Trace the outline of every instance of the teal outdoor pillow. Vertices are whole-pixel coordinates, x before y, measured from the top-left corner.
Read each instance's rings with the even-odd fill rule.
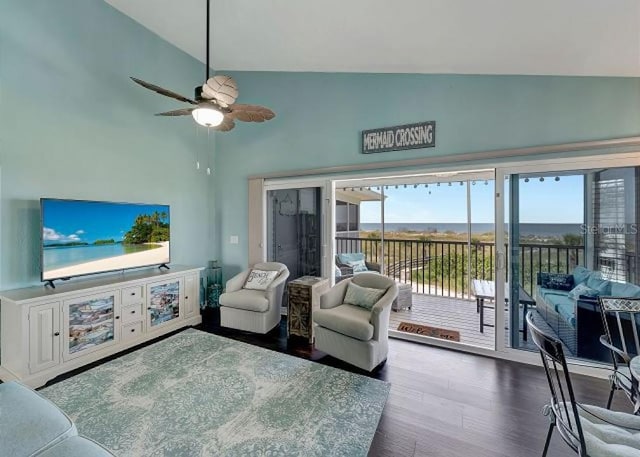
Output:
[[[568,294],[569,298],[576,300],[580,298],[580,296],[592,297],[596,297],[599,295],[597,290],[589,287],[585,284],[579,284],[571,290]]]
[[[576,285],[582,283],[586,282],[591,272],[591,271],[586,268],[582,266],[576,266],[572,273],[572,274],[574,278],[574,282]]]
[[[365,254],[363,253],[340,253],[342,254],[338,254],[338,258],[340,262],[340,263],[349,265],[351,263],[349,262],[365,261]]]
[[[589,288],[594,289],[598,292],[598,295],[609,295],[611,290],[611,284],[608,280],[604,279],[599,271],[593,271],[589,276],[586,282],[586,284]]]
[[[354,273],[356,273],[368,271],[368,269],[364,260],[360,260],[356,261],[351,261],[347,263],[348,266],[352,268]]]
[[[344,300],[344,304],[349,304],[361,307],[370,310],[379,300],[385,294],[386,290],[362,287],[352,282],[348,285]]]

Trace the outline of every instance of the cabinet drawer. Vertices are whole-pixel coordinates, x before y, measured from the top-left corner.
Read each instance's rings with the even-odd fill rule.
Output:
[[[143,318],[143,307],[142,303],[137,303],[139,304],[130,305],[122,308],[121,315],[122,323],[127,324],[132,322],[141,321]]]
[[[139,338],[142,334],[142,322],[136,322],[122,327],[122,333],[121,337],[123,342]]]
[[[122,289],[122,305],[125,306],[133,304],[142,303],[142,286],[133,287]]]

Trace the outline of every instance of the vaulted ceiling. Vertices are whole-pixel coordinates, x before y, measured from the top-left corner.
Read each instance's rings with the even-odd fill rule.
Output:
[[[280,71],[497,74],[623,76],[640,76],[640,0],[281,0],[212,0],[212,66],[217,69]],[[104,0],[182,50],[203,61],[205,54],[205,0]]]

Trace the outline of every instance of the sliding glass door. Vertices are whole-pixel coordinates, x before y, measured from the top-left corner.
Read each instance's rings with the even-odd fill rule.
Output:
[[[321,188],[319,187],[271,190],[267,192],[267,260],[286,264],[290,272],[290,279],[295,279],[302,276],[321,276],[322,268],[322,234],[323,230]]]
[[[490,171],[467,173],[446,173],[399,177],[344,181],[336,183],[335,222],[336,282],[366,271],[383,274],[395,280],[399,288],[399,296],[393,306],[389,326],[390,335],[397,336],[426,337],[490,349],[494,349],[496,336],[495,299],[494,173]],[[364,260],[366,269],[357,264]]]
[[[598,341],[604,332],[598,297],[640,297],[638,270],[638,250],[640,246],[640,237],[638,233],[640,193],[640,168],[605,160],[601,165],[570,169],[566,165],[537,170],[533,167],[524,168],[520,173],[508,173],[508,185],[509,297],[512,305],[508,322],[511,329],[509,343],[512,348],[529,350],[533,347],[523,326],[524,312],[532,311],[536,322],[541,328],[559,338],[568,356],[598,362],[610,362],[610,352]]]

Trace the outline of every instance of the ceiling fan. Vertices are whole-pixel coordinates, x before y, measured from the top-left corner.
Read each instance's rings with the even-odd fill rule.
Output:
[[[191,105],[193,106],[156,114],[156,116],[178,116],[191,115],[198,124],[220,131],[229,131],[235,127],[235,120],[246,122],[262,122],[275,118],[275,113],[266,107],[256,105],[240,104],[235,103],[238,96],[238,89],[236,81],[229,76],[221,75],[210,77],[209,53],[210,41],[210,0],[206,0],[206,78],[204,84],[195,88],[195,97],[191,99],[169,90],[134,77],[130,78],[141,86],[160,94]]]

